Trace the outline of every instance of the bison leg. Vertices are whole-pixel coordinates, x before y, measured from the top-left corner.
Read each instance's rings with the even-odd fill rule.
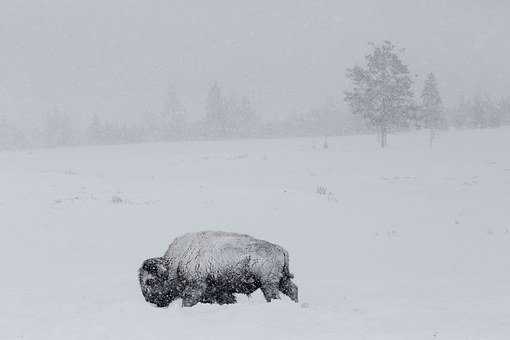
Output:
[[[298,302],[298,287],[292,282],[290,278],[282,278],[279,285],[279,290],[286,295],[291,298],[294,302]]]
[[[185,307],[191,307],[195,305],[202,300],[202,298],[205,292],[205,287],[201,285],[190,285],[185,288],[183,293],[182,300],[182,306]]]
[[[220,292],[222,293],[218,293],[216,297],[216,302],[221,305],[226,304],[233,304],[237,302],[236,299],[236,298],[232,293],[226,292]]]
[[[204,294],[202,297],[200,302],[202,303],[209,304],[213,304],[217,302],[216,296],[207,294]]]
[[[271,302],[271,300],[276,299],[280,299],[279,291],[278,289],[278,285],[279,284],[270,282],[271,283],[263,283],[261,287],[261,289],[265,298],[267,302]]]

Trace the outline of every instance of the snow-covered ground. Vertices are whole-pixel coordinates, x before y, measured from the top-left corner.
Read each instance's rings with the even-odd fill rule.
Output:
[[[177,143],[71,148],[0,153],[0,209],[1,269],[0,339],[403,339],[510,339],[510,129],[444,133],[430,150],[426,132],[391,136],[389,149],[379,150],[374,136],[329,138],[329,149],[322,149],[322,138]],[[290,266],[300,290],[300,304],[293,303],[286,297],[267,305],[259,292],[233,306],[201,305],[184,310],[178,302],[163,310],[145,303],[138,286],[137,269],[145,258],[162,255],[171,239],[187,231],[217,229],[240,232],[281,244],[290,252]]]

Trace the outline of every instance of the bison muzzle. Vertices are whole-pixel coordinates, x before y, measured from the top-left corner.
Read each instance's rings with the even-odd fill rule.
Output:
[[[145,260],[139,270],[139,280],[143,296],[147,302],[154,304],[159,307],[165,307],[178,298],[182,298],[182,306],[190,307],[200,302],[205,303],[231,304],[236,302],[235,294],[242,294],[249,295],[260,288],[267,302],[280,298],[279,292],[283,293],[298,303],[298,287],[290,280],[294,277],[289,270],[289,256],[286,250],[279,246],[247,235],[215,231],[207,231],[195,233],[189,233],[175,239],[163,256]]]

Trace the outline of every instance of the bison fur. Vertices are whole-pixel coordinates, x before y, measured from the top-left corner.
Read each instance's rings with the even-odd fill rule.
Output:
[[[195,233],[189,233],[175,239],[163,256],[145,260],[139,270],[139,281],[143,295],[146,301],[160,307],[166,307],[173,301],[180,298],[184,307],[193,306],[200,302],[205,303],[229,304],[237,302],[234,294],[242,294],[249,295],[260,288],[267,302],[280,298],[280,292],[290,297],[293,301],[298,302],[298,287],[290,280],[294,277],[289,270],[289,256],[286,250],[277,245],[246,235],[216,231],[206,231]]]

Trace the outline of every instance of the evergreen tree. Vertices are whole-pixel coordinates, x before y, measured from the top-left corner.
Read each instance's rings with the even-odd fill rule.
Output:
[[[232,95],[225,97],[222,90],[216,82],[210,88],[207,99],[206,118],[207,129],[214,137],[244,137],[252,135],[259,122],[259,118],[250,100],[245,96]]]
[[[510,98],[504,98],[499,102],[498,109],[501,119],[501,124],[506,125],[510,125]]]
[[[244,96],[241,100],[239,106],[239,118],[242,134],[246,136],[253,134],[257,127],[258,121],[258,117],[256,112],[251,102],[248,97]]]
[[[412,81],[408,67],[401,59],[397,53],[396,48],[391,42],[386,41],[380,45],[373,45],[370,53],[365,56],[366,67],[356,66],[347,70],[347,77],[353,82],[354,88],[350,91],[345,91],[345,99],[350,106],[354,114],[359,114],[378,130],[380,145],[384,148],[387,144],[387,133],[392,128],[406,125],[414,110],[412,86]]]
[[[440,128],[442,120],[442,111],[443,113],[442,100],[437,85],[436,79],[433,73],[430,73],[427,77],[421,96],[421,102],[419,122],[422,126],[430,130],[430,145],[431,147],[435,137],[436,131]]]
[[[186,111],[183,105],[179,99],[175,90],[171,86],[168,92],[165,105],[165,110],[162,115],[163,125],[163,137],[176,139],[180,139],[184,137],[186,133]]]
[[[29,144],[26,137],[21,130],[18,129],[14,124],[10,123],[4,115],[0,115],[0,150],[6,149],[26,147]]]
[[[227,116],[227,106],[226,101],[223,96],[222,91],[218,83],[215,83],[210,87],[207,99],[206,114],[206,120],[208,124],[208,128],[212,130],[214,135],[226,136],[228,128],[227,123],[228,123]]]
[[[88,128],[87,135],[89,143],[94,144],[102,144],[104,141],[104,128],[98,116],[95,114],[92,118],[92,120]]]
[[[479,94],[473,98],[467,111],[471,127],[478,128],[483,128],[496,127],[500,126],[503,119],[502,113],[499,109],[497,105],[492,101],[490,97]]]
[[[47,114],[45,123],[44,128],[44,134],[46,146],[54,147],[55,146],[67,145],[71,145],[75,142],[75,138],[70,116],[67,114],[55,108],[51,113]]]

